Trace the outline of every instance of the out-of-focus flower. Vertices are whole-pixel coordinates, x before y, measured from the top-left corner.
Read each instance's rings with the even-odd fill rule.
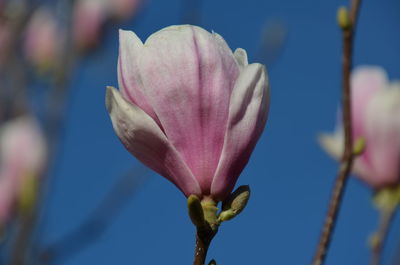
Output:
[[[27,57],[33,64],[41,69],[47,70],[52,67],[57,60],[60,49],[61,42],[57,22],[49,9],[43,7],[36,10],[26,28],[26,36],[24,46],[24,50]]]
[[[151,35],[144,44],[132,31],[120,31],[120,50],[118,66],[119,85],[121,92],[111,87],[107,88],[106,104],[115,130],[125,147],[142,162],[172,182],[187,196],[194,194],[200,197],[210,197],[216,201],[223,200],[232,190],[241,172],[245,166],[265,126],[269,104],[269,90],[265,67],[259,63],[248,64],[246,50],[238,49],[233,53],[220,35],[208,32],[196,26],[185,25],[167,27]]]
[[[47,157],[47,148],[45,140],[37,122],[32,116],[22,116],[4,123],[0,129],[0,226],[4,225],[9,219],[23,189],[25,184],[31,183],[31,178],[36,178],[40,176],[44,168]]]
[[[106,7],[104,0],[78,0],[74,7],[72,22],[72,29],[73,39],[75,44],[79,49],[84,50],[89,49],[95,47],[98,43],[100,39],[102,31],[102,28],[107,18],[107,14]]]
[[[355,159],[353,170],[355,175],[375,189],[379,189],[398,184],[400,184],[400,83],[389,83],[386,73],[381,67],[365,66],[354,70],[351,81],[353,134],[354,140],[363,137],[366,141],[366,146],[363,153]],[[338,124],[334,134],[322,134],[320,137],[320,143],[327,152],[337,159],[342,155],[344,144],[343,129],[341,124]]]
[[[109,6],[109,10],[111,17],[121,20],[125,20],[128,19],[136,13],[140,7],[141,3],[142,4],[143,0],[109,0],[108,2]]]

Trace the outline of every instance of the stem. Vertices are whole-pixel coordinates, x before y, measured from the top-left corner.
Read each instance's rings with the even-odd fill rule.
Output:
[[[212,240],[218,231],[219,223],[217,219],[217,213],[218,209],[215,202],[210,198],[205,197],[201,202],[201,205],[203,209],[204,214],[205,224],[197,227],[196,240],[195,250],[194,255],[194,260],[193,265],[204,265],[209,247]]]
[[[205,263],[206,258],[208,250],[208,249],[213,238],[216,234],[217,232],[212,230],[209,226],[207,229],[197,229],[196,238],[196,242],[194,256],[194,260],[193,265],[204,265]]]
[[[375,237],[371,249],[372,254],[371,259],[371,265],[379,265],[381,260],[382,253],[387,236],[396,211],[396,208],[392,208],[392,209],[384,211],[381,212],[380,223],[377,231],[375,235],[373,236]]]
[[[335,226],[338,214],[350,171],[354,160],[352,130],[351,105],[350,78],[352,65],[352,57],[353,47],[354,31],[357,20],[361,0],[353,0],[349,16],[350,22],[349,27],[343,29],[343,51],[342,72],[343,76],[342,85],[342,98],[343,118],[345,142],[344,152],[332,193],[328,211],[317,248],[312,263],[314,265],[322,265],[325,260]]]

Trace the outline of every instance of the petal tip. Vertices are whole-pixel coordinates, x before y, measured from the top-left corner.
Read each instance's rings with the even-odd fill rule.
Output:
[[[115,98],[115,94],[118,93],[119,93],[117,89],[111,86],[107,86],[106,89],[106,100],[105,102],[107,111],[110,113],[112,112],[112,108],[116,100]]]
[[[246,50],[245,50],[242,48],[237,48],[234,52],[234,56],[236,60],[239,65],[239,66],[244,67],[248,65],[248,58]]]
[[[337,132],[333,134],[329,133],[322,133],[318,134],[317,139],[318,142],[324,151],[328,153],[331,156],[336,159],[340,158],[342,150],[343,150],[343,145],[341,140],[341,136]]]

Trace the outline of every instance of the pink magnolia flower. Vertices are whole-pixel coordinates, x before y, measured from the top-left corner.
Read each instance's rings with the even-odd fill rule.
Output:
[[[33,14],[32,18],[28,24],[26,31],[26,36],[24,46],[24,50],[26,55],[29,60],[37,66],[42,67],[48,68],[57,60],[57,56],[61,45],[60,38],[58,30],[57,22],[55,18],[48,9],[44,8],[40,8]]]
[[[33,177],[39,177],[44,168],[47,156],[47,149],[45,140],[37,122],[32,116],[22,116],[4,123],[0,129],[0,226],[5,224],[11,216],[13,208],[24,185],[28,178]]]
[[[352,110],[353,134],[354,140],[362,136],[366,141],[366,146],[362,155],[356,158],[353,168],[354,174],[373,188],[378,189],[393,185],[400,183],[400,83],[389,83],[386,73],[381,67],[365,66],[354,70],[351,81],[352,89]],[[343,151],[344,141],[342,126],[340,123],[333,134],[323,134],[320,138],[320,143],[327,152],[337,159],[341,157]]]
[[[74,7],[72,22],[73,23],[72,28],[73,39],[76,46],[81,49],[86,49],[95,47],[98,43],[100,39],[102,31],[102,28],[107,18],[107,13],[106,6],[104,0],[78,0]]]
[[[268,82],[264,66],[256,63],[248,65],[246,50],[238,49],[233,53],[220,35],[208,32],[196,26],[184,25],[167,27],[151,35],[144,44],[133,32],[120,30],[120,49],[118,69],[120,92],[114,88],[107,88],[106,103],[115,131],[126,148],[142,162],[172,182],[187,196],[194,194],[201,197],[208,196],[216,200],[223,200],[232,190],[239,175],[245,166],[265,126],[269,104],[269,93]]]

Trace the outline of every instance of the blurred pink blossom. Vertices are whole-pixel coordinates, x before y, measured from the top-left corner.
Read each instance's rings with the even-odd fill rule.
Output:
[[[76,46],[80,49],[86,49],[95,47],[98,43],[100,39],[102,31],[102,28],[107,18],[107,12],[106,7],[105,0],[77,0],[74,9],[72,21],[72,29],[73,39]]]
[[[118,19],[124,20],[128,19],[134,15],[138,10],[143,1],[144,0],[110,0],[108,1],[109,5],[109,11],[111,16]]]
[[[400,184],[400,83],[389,83],[386,72],[381,67],[367,66],[356,68],[352,75],[351,85],[352,91],[352,110],[353,134],[354,140],[362,136],[366,141],[366,146],[362,155],[356,158],[353,169],[355,175],[375,189],[378,189],[397,184]],[[320,142],[324,149],[335,158],[338,159],[342,156],[344,141],[342,125],[340,122],[333,134],[322,134],[320,137]]]
[[[47,157],[47,146],[41,130],[36,120],[30,116],[22,116],[6,122],[0,127],[0,225],[4,225],[10,218],[15,204],[27,178],[40,176],[44,168]]]
[[[59,34],[57,22],[55,18],[49,9],[42,7],[37,10],[33,15],[30,22],[28,24],[26,31],[26,37],[25,41],[24,46],[25,53],[28,59],[35,65],[41,67],[47,68],[52,66],[56,62],[60,48],[61,42],[60,37],[63,34]]]
[[[131,31],[120,31],[120,48],[118,71],[120,92],[109,86],[107,90],[106,103],[115,131],[126,148],[139,160],[172,182],[187,196],[195,194],[201,197],[206,196],[218,201],[224,199],[232,190],[241,172],[245,166],[265,126],[269,105],[269,88],[265,67],[259,63],[248,64],[246,51],[239,48],[233,53],[221,36],[215,33],[210,33],[199,27],[187,25],[167,27],[153,34],[144,43]]]

